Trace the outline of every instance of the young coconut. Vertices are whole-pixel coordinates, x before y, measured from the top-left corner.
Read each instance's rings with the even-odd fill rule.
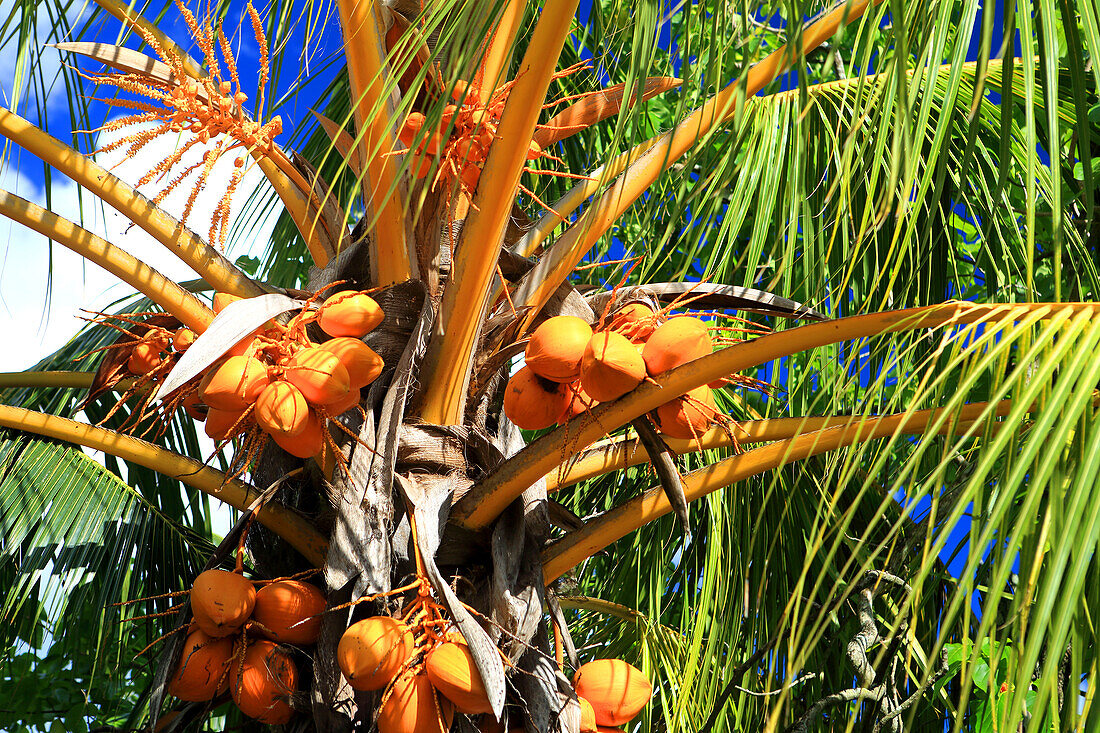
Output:
[[[274,433],[270,435],[278,446],[288,453],[298,458],[307,459],[319,455],[325,446],[324,433],[325,429],[320,419],[314,410],[310,408],[304,429],[296,435],[290,436]]]
[[[581,708],[580,733],[597,733],[597,725],[594,708],[590,702],[582,696],[578,696],[578,700]]]
[[[127,369],[131,374],[144,375],[154,371],[163,361],[161,353],[167,344],[159,340],[139,342],[132,350],[127,363]]]
[[[344,632],[337,649],[337,662],[352,687],[357,690],[365,691],[380,690],[390,682],[413,653],[414,639],[411,630],[403,623],[387,616],[378,616],[365,619],[353,624]]]
[[[168,683],[167,692],[180,699],[191,702],[199,702],[211,700],[227,680],[229,668],[233,652],[233,640],[229,638],[213,638],[199,628],[188,634],[184,643],[181,657],[174,673]]]
[[[350,376],[347,370],[341,363],[339,357],[330,351],[317,347],[308,347],[299,350],[287,361],[284,374],[286,380],[299,389],[311,405],[326,405],[343,400],[350,389]]]
[[[581,386],[579,380],[568,385],[570,396],[570,400],[564,413],[559,419],[559,425],[563,424],[575,417],[586,412],[599,404],[596,400],[592,399],[584,390]]]
[[[194,331],[185,327],[181,327],[174,332],[172,339],[172,344],[174,349],[179,352],[184,352],[193,344],[197,337]]]
[[[357,390],[372,383],[380,375],[384,365],[383,359],[367,345],[357,338],[347,337],[333,338],[319,347],[336,355],[349,374],[351,390]]]
[[[706,385],[702,385],[683,396],[658,407],[656,412],[659,431],[669,437],[689,440],[698,438],[710,428],[717,411],[712,390]]]
[[[270,382],[266,366],[256,358],[238,355],[229,357],[205,376],[200,384],[200,391],[203,400],[209,407],[220,410],[233,411],[243,410],[253,403]]]
[[[209,408],[206,413],[204,430],[208,437],[219,442],[226,440],[232,437],[244,414],[245,410],[221,410]]]
[[[425,673],[412,674],[410,670],[402,673],[395,681],[386,701],[379,710],[377,719],[378,733],[445,733],[450,729],[454,711],[453,706],[446,700],[437,698],[436,692]]]
[[[482,713],[488,713],[492,711],[487,692],[467,644],[448,641],[434,648],[425,658],[425,667],[426,673],[433,686],[446,698],[452,702],[458,711],[470,715]]]
[[[297,387],[286,381],[276,381],[270,383],[258,397],[255,404],[254,417],[257,423],[267,432],[272,435],[279,435],[290,438],[301,434],[307,427],[309,415],[309,407],[305,397]]]
[[[327,298],[319,309],[318,323],[323,331],[332,337],[348,337],[361,338],[380,324],[385,315],[376,301],[364,293],[356,291],[340,291]]]
[[[505,415],[518,427],[528,430],[537,430],[549,427],[556,423],[568,407],[571,395],[566,385],[543,379],[528,367],[524,365],[509,381],[505,389],[503,407]]]
[[[593,708],[597,725],[608,727],[621,726],[637,715],[648,702],[652,694],[652,685],[642,672],[626,662],[616,659],[601,659],[582,665],[577,671],[573,680],[577,695],[589,701]]]
[[[658,318],[655,312],[646,304],[639,302],[630,302],[613,314],[610,324],[609,329],[620,333],[635,343],[640,343],[646,341],[658,326]]]
[[[582,388],[590,397],[601,402],[612,401],[631,391],[643,381],[646,371],[645,363],[635,347],[627,338],[617,332],[601,332],[595,334],[586,347],[582,363],[580,382]]]
[[[230,692],[234,701],[244,714],[261,722],[276,725],[288,723],[294,713],[288,701],[297,688],[297,670],[293,660],[274,643],[266,640],[258,640],[249,645],[242,662],[236,664],[235,674],[230,686]]]
[[[709,354],[713,351],[713,344],[706,324],[697,318],[689,317],[678,317],[670,320],[655,330],[647,340],[643,352],[646,368],[650,376],[656,376],[683,364]]]
[[[195,621],[200,629],[211,637],[223,637],[234,633],[242,627],[250,617],[255,604],[256,592],[252,583],[239,574],[219,569],[213,569],[202,572],[196,579],[191,590],[190,599]]]
[[[320,635],[321,615],[327,605],[323,593],[314,585],[296,580],[281,580],[263,586],[257,593],[252,619],[262,627],[261,632],[267,637],[280,643],[299,644],[314,644]]]
[[[593,334],[591,327],[582,319],[572,316],[554,316],[542,323],[533,333],[526,347],[525,354],[525,364],[538,375],[555,382],[566,383],[575,380],[580,376],[581,364],[585,349]]]

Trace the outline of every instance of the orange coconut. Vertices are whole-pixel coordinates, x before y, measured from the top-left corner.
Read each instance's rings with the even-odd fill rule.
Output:
[[[294,713],[288,702],[297,687],[297,669],[292,659],[273,642],[259,639],[249,646],[242,662],[234,663],[235,673],[229,690],[234,701],[244,714],[261,722],[276,725],[288,723]]]
[[[559,424],[563,424],[574,417],[588,411],[600,403],[593,399],[581,388],[579,381],[567,385],[570,395],[570,400],[564,413],[559,419]]]
[[[308,410],[308,415],[304,429],[298,434],[293,436],[270,434],[276,444],[286,452],[303,459],[311,458],[319,454],[325,445],[324,438],[324,427],[315,410]]]
[[[684,439],[698,438],[710,428],[717,410],[712,391],[706,384],[690,391],[685,397],[678,398],[657,408],[657,421],[660,432],[669,437]]]
[[[212,309],[215,314],[219,314],[228,304],[243,299],[239,296],[226,293],[216,292],[213,297]]]
[[[257,423],[267,432],[273,435],[277,434],[288,437],[297,436],[305,430],[308,423],[309,407],[305,398],[299,389],[288,382],[276,381],[270,383],[258,397],[255,403],[254,416]]]
[[[302,393],[308,402],[314,405],[327,405],[344,399],[350,389],[350,376],[337,355],[320,347],[307,347],[298,351],[288,360],[284,373],[285,379],[296,386]]]
[[[384,365],[382,358],[368,346],[357,338],[347,337],[334,338],[320,345],[321,348],[336,355],[349,374],[351,390],[356,390],[370,384],[376,380],[380,374]]]
[[[539,430],[554,425],[563,414],[569,404],[571,397],[566,385],[545,380],[534,373],[529,367],[525,366],[512,376],[505,389],[503,407],[505,415],[518,427],[529,430]]]
[[[580,733],[597,733],[597,726],[594,709],[591,703],[584,697],[578,696],[578,700],[581,708]]]
[[[467,645],[453,642],[446,642],[434,648],[427,656],[425,662],[426,673],[432,684],[442,695],[452,702],[458,711],[467,714],[487,713],[492,711],[486,689]]]
[[[174,673],[167,686],[168,693],[180,699],[192,702],[207,701],[214,697],[222,683],[226,680],[233,652],[233,640],[229,638],[213,638],[201,630],[195,630],[186,637],[181,657]]]
[[[525,364],[543,378],[562,383],[573,381],[580,376],[581,362],[587,346],[592,337],[592,329],[584,320],[571,316],[556,316],[546,320],[533,332],[525,351]]]
[[[200,388],[203,401],[212,408],[222,410],[242,410],[252,404],[269,383],[268,371],[264,364],[253,357],[239,356],[231,356],[212,369],[202,381]]]
[[[650,376],[656,376],[678,366],[711,353],[714,347],[706,324],[695,317],[678,317],[670,320],[656,329],[648,338],[643,352],[646,368]]]
[[[621,333],[634,343],[645,342],[657,327],[658,318],[652,308],[641,302],[632,302],[624,306],[612,315],[610,323],[610,329]]]
[[[595,334],[586,347],[582,363],[580,383],[585,392],[592,398],[602,402],[614,400],[632,390],[644,379],[646,371],[645,363],[634,345],[624,336],[615,332],[601,332]]]
[[[161,353],[165,344],[159,341],[144,341],[136,345],[131,352],[127,364],[127,368],[130,373],[137,375],[142,375],[150,373],[158,367],[162,361]]]
[[[256,592],[252,583],[239,574],[218,569],[203,571],[196,579],[191,590],[190,599],[195,621],[200,629],[212,637],[223,637],[236,632],[247,622],[254,608]]]
[[[448,701],[437,698],[436,692],[428,678],[423,672],[415,675],[406,670],[394,683],[386,702],[379,710],[377,719],[378,733],[446,733],[450,728],[453,718],[453,707]]]
[[[281,580],[263,586],[257,593],[252,619],[262,626],[262,634],[275,641],[293,644],[314,644],[320,634],[321,614],[326,609],[326,600],[321,590],[311,584],[296,580]]]
[[[174,332],[172,339],[172,344],[175,350],[181,352],[185,351],[196,340],[197,336],[195,332],[185,327],[181,327]]]
[[[234,427],[239,431],[245,424],[240,422],[245,410],[218,410],[210,407],[206,413],[204,430],[208,437],[219,442],[229,439],[235,434]]]
[[[324,332],[334,337],[362,337],[379,325],[384,318],[384,314],[376,301],[364,293],[356,291],[340,291],[327,298],[319,310],[318,323]]]
[[[639,713],[648,702],[652,693],[652,685],[642,672],[626,662],[616,659],[600,659],[583,665],[577,670],[573,682],[578,696],[586,698],[593,707],[597,725],[611,727],[623,725]]]
[[[337,661],[346,678],[354,689],[366,691],[382,689],[390,682],[413,653],[414,638],[408,626],[397,620],[383,615],[365,619],[353,624],[344,632],[337,649]]]

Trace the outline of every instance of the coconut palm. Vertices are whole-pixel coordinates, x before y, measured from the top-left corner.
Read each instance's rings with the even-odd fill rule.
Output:
[[[70,28],[64,5],[21,3],[5,34],[28,69],[59,50],[72,61],[60,77],[116,107],[97,140],[78,136],[79,153],[49,134],[45,106],[0,111],[0,134],[117,210],[192,267],[199,281],[176,283],[71,220],[3,191],[0,213],[77,252],[136,291],[31,370],[0,376],[5,672],[10,728],[65,724],[177,730],[250,724],[222,692],[210,702],[178,702],[165,689],[178,666],[192,609],[186,592],[204,568],[245,568],[253,580],[303,576],[323,589],[327,603],[316,644],[288,646],[299,681],[278,694],[297,711],[288,726],[329,731],[371,724],[393,691],[355,692],[336,664],[337,643],[352,621],[413,606],[465,637],[491,712],[453,725],[580,731],[572,669],[597,657],[627,660],[653,680],[654,696],[630,729],[717,730],[1090,729],[1095,725],[1098,481],[1095,170],[1100,20],[1092,3],[1031,3],[1005,8],[1004,25],[974,0],[947,3],[595,4],[579,14],[577,0],[412,3],[341,0],[336,79],[305,104],[285,90],[296,25],[322,17],[322,3],[275,3],[263,8],[136,7],[96,0],[124,41],[94,44],[95,24]],[[333,290],[369,291],[385,316],[364,338],[385,365],[347,412],[320,411],[319,444],[308,452],[268,439],[251,411],[222,427],[215,455],[205,456],[190,408],[230,349],[264,332],[273,352],[328,338],[310,322]],[[578,393],[529,375],[524,397],[517,362],[540,327],[560,315],[635,337],[624,313],[639,306],[653,314],[646,328],[700,314],[714,339],[713,353],[691,354],[681,339],[625,389],[571,410]],[[160,134],[178,141],[180,151],[128,184],[92,158],[96,145],[135,158]],[[282,212],[261,261],[230,260],[221,245],[247,239],[264,206]],[[198,191],[226,191],[206,233],[187,228]],[[179,327],[199,335],[185,352],[158,343],[142,376],[137,351]],[[177,217],[137,191],[152,184],[193,194]],[[270,184],[231,216],[231,196],[254,165]],[[211,528],[217,504],[233,506],[237,520],[223,537]],[[36,19],[56,11],[55,49],[36,38]],[[281,128],[292,104],[317,110],[288,136]],[[704,417],[677,438],[669,409]],[[255,78],[233,56],[242,45],[260,58]],[[589,391],[600,358],[590,347],[580,385]],[[74,99],[72,117],[91,130],[93,107]],[[544,393],[568,400],[536,420]],[[211,172],[220,157],[240,162],[227,178]],[[241,298],[213,314],[211,291]],[[422,650],[443,640],[427,625]],[[101,464],[75,446],[103,452]]]

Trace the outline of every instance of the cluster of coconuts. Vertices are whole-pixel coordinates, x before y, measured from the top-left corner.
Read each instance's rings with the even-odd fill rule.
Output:
[[[469,715],[491,715],[489,696],[465,640],[456,630],[448,633],[445,641],[434,646],[424,655],[423,664],[415,664],[418,653],[412,629],[401,621],[387,616],[375,616],[354,623],[345,632],[338,646],[337,661],[350,686],[359,691],[388,690],[376,719],[380,733],[429,733],[449,730],[455,711]],[[652,685],[640,670],[619,659],[601,659],[581,665],[573,679],[582,710],[581,733],[622,733],[615,730],[636,716],[648,702],[652,694]]]
[[[325,449],[325,421],[359,405],[362,388],[374,381],[382,371],[384,360],[360,339],[382,322],[384,313],[372,297],[361,291],[340,291],[327,298],[316,310],[307,309],[294,316],[286,326],[270,322],[236,345],[206,372],[198,388],[198,397],[207,407],[204,432],[215,440],[224,441],[256,424],[286,452],[301,458],[315,457]],[[306,334],[305,325],[315,321],[331,339],[316,344]],[[215,297],[215,313],[236,298],[219,293]]]
[[[126,366],[127,372],[138,377],[148,375],[156,371],[169,358],[171,353],[183,353],[197,338],[195,332],[186,327],[180,327],[173,332],[161,327],[152,326],[132,348]]]
[[[282,644],[307,645],[317,642],[326,601],[322,591],[311,584],[291,579],[266,583],[257,591],[252,581],[235,572],[213,569],[200,573],[189,593],[194,620],[184,643],[181,658],[167,686],[168,693],[188,702],[207,701],[228,690],[233,701],[244,714],[261,722],[272,724],[286,723],[294,715],[288,699],[297,688],[298,672],[294,660]]]
[[[536,430],[563,423],[600,403],[615,400],[630,392],[646,379],[713,352],[713,343],[706,323],[692,316],[675,316],[661,324],[659,315],[644,303],[629,303],[612,315],[605,328],[596,331],[583,319],[572,316],[554,316],[543,322],[532,334],[525,351],[525,366],[512,376],[505,389],[503,409],[507,417],[521,429]],[[655,411],[659,430],[668,437],[686,439],[696,438],[707,430],[717,412],[711,387],[704,385],[663,405]]]

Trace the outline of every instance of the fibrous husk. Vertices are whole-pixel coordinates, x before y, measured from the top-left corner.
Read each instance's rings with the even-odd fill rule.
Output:
[[[213,637],[223,637],[238,631],[250,617],[255,604],[256,592],[252,583],[239,574],[219,569],[211,569],[200,574],[195,580],[190,595],[190,599],[195,620],[201,630]]]
[[[601,402],[612,401],[633,390],[644,379],[646,371],[645,363],[634,345],[624,336],[615,332],[601,332],[594,335],[586,348],[583,359],[580,383],[585,392],[593,398]]]
[[[525,350],[525,363],[530,369],[543,378],[560,383],[570,382],[580,377],[581,363],[585,349],[592,337],[592,330],[587,322],[574,316],[555,316],[546,320],[533,332]]]
[[[297,669],[292,659],[273,642],[264,640],[252,642],[246,652],[242,662],[235,664],[235,674],[230,686],[230,692],[234,701],[244,714],[259,721],[274,725],[284,724],[290,720],[294,712],[289,703],[290,696],[297,690]]]
[[[176,669],[168,683],[167,693],[185,701],[198,702],[210,700],[226,682],[233,649],[233,639],[211,637],[199,628],[189,633],[185,641],[182,654]]]
[[[263,635],[277,642],[293,644],[313,644],[317,640],[321,625],[321,615],[327,605],[324,595],[315,585],[296,580],[280,580],[266,585],[257,592],[255,605],[252,617],[261,626]]]
[[[341,638],[337,653],[337,659],[341,669],[354,689],[367,691],[382,689],[392,680],[413,652],[413,637],[410,628],[398,620],[385,616],[379,616],[362,620],[349,627]]]
[[[583,665],[577,670],[573,682],[578,696],[586,698],[594,709],[596,722],[600,726],[622,726],[637,715],[648,702],[652,694],[652,685],[642,672],[628,663],[618,659],[598,659]]]
[[[254,417],[257,423],[267,432],[273,435],[277,434],[287,437],[297,436],[305,430],[308,423],[309,407],[305,397],[298,388],[286,381],[276,381],[269,384],[258,397],[255,404]]]
[[[505,415],[518,427],[528,430],[537,430],[552,426],[559,420],[569,403],[571,396],[565,385],[543,379],[532,370],[525,366],[512,376],[505,389],[503,408]]]
[[[318,323],[324,332],[334,337],[348,337],[361,338],[380,324],[384,317],[383,311],[375,300],[364,293],[355,291],[340,291],[327,298],[320,308]]]
[[[337,355],[318,347],[307,347],[296,352],[287,362],[284,373],[285,379],[299,389],[308,401],[314,405],[326,405],[337,402],[345,398],[351,386],[350,376]]]
[[[425,662],[426,673],[433,686],[446,698],[452,702],[458,711],[467,714],[490,713],[491,709],[486,690],[466,643],[448,641],[434,648],[427,656]]]
[[[647,372],[653,377],[678,366],[710,354],[713,350],[713,344],[706,323],[694,317],[676,317],[657,328],[647,340],[643,352]]]
[[[231,356],[219,365],[203,379],[200,388],[203,401],[212,408],[229,411],[238,411],[243,410],[253,403],[269,383],[267,368],[256,358],[244,356]]]
[[[382,358],[358,338],[346,337],[340,337],[332,339],[321,344],[321,348],[336,355],[349,374],[351,389],[356,390],[368,385],[378,378],[384,365]]]
[[[669,437],[689,440],[696,439],[709,429],[717,413],[713,392],[709,386],[702,385],[683,396],[661,406],[656,411],[658,425],[660,432]]]
[[[377,722],[379,733],[446,733],[450,728],[453,718],[453,706],[444,699],[440,699],[425,673],[414,674],[410,671],[406,671],[396,680],[387,700],[379,710]]]

